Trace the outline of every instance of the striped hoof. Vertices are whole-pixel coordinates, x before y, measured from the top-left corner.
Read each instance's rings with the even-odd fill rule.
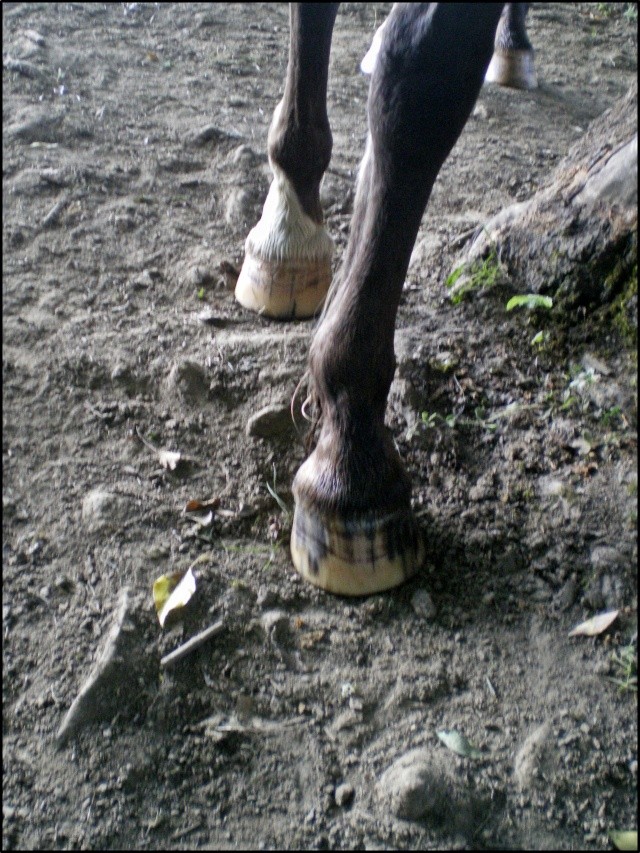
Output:
[[[291,542],[291,552],[295,568],[309,582],[331,593],[348,596],[363,596],[381,592],[400,585],[416,573],[424,559],[424,544],[413,514],[409,508],[382,515],[371,514],[353,520],[321,513],[298,501],[295,510]]]
[[[330,285],[332,276],[330,255],[317,258],[295,258],[268,260],[247,252],[235,289],[236,299],[242,306],[271,318],[284,319],[300,319],[312,317],[322,305]]]
[[[293,186],[281,169],[271,162],[274,177],[263,210],[261,219],[248,235],[245,245],[245,260],[235,288],[236,299],[245,307],[269,317],[285,319],[301,319],[313,316],[323,304],[332,279],[331,264],[334,243],[328,235],[322,222],[316,222],[307,215],[300,204]]]
[[[537,81],[534,64],[534,54],[532,50],[503,49],[496,49],[485,75],[485,81],[508,87],[526,90],[537,88]]]

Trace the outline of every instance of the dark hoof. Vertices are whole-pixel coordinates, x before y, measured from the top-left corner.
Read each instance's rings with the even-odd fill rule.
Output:
[[[537,88],[537,80],[534,65],[534,54],[532,50],[496,49],[490,63],[485,76],[485,81],[508,87],[526,90]]]
[[[416,573],[424,560],[424,546],[416,521],[410,509],[398,510],[385,515],[372,514],[354,519],[346,519],[321,513],[301,503],[296,503],[291,542],[291,553],[296,570],[309,582],[331,593],[349,596],[360,596],[373,594],[398,586]]]

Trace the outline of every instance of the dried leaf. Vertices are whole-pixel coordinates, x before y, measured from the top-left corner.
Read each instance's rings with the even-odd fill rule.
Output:
[[[616,610],[595,615],[589,619],[581,623],[569,632],[569,637],[578,636],[596,636],[602,633],[614,622],[620,612]]]
[[[326,633],[326,629],[319,629],[306,632],[300,636],[299,642],[302,649],[312,649],[320,642],[324,640]]]
[[[206,527],[211,526],[213,519],[213,513],[211,510],[206,516],[194,515],[190,516],[193,521],[198,525],[202,527]]]
[[[189,513],[194,512],[203,511],[209,509],[215,509],[219,507],[220,503],[220,499],[216,497],[207,500],[201,501],[197,499],[192,499],[188,501],[185,507],[185,512]]]
[[[157,578],[153,585],[153,597],[160,624],[163,627],[168,614],[175,609],[182,607],[189,601],[196,589],[196,584],[192,569],[185,572],[179,572]]]
[[[459,755],[470,758],[482,758],[482,752],[472,745],[465,736],[456,731],[448,731],[437,731],[438,738],[444,743],[447,748]]]
[[[618,850],[627,851],[637,851],[638,847],[637,830],[635,831],[611,831],[609,834],[611,841]]]
[[[161,449],[157,451],[158,458],[161,465],[166,469],[174,471],[179,463],[181,458],[181,453]]]

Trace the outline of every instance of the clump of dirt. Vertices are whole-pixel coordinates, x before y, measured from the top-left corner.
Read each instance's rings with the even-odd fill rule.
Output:
[[[3,845],[4,849],[465,847],[608,848],[610,831],[635,828],[637,803],[636,600],[636,361],[614,324],[580,313],[573,324],[555,324],[553,311],[504,311],[511,290],[498,282],[453,305],[444,284],[461,247],[490,215],[533,194],[588,125],[626,91],[637,72],[636,22],[631,4],[539,4],[529,16],[541,87],[525,94],[486,86],[467,127],[438,179],[417,241],[400,309],[396,339],[398,366],[387,420],[413,480],[415,508],[429,543],[429,564],[416,580],[387,595],[351,602],[319,593],[294,575],[287,550],[291,481],[305,454],[301,435],[282,417],[303,375],[312,324],[272,324],[240,309],[232,295],[245,237],[258,218],[269,180],[265,135],[284,80],[289,30],[286,6],[265,4],[3,4]],[[328,99],[335,153],[323,187],[323,201],[339,258],[347,239],[356,169],[364,148],[367,84],[357,67],[389,5],[345,4],[336,23]],[[182,618],[160,630],[150,595],[155,577],[193,565],[198,589]],[[73,731],[59,737],[60,725],[91,677],[105,690]],[[182,661],[161,668],[160,658],[219,619],[224,628]],[[571,627],[604,609],[620,613],[605,635],[568,638]],[[436,733],[458,731],[475,749],[464,757],[448,750]],[[190,499],[212,500],[209,520],[182,511]]]

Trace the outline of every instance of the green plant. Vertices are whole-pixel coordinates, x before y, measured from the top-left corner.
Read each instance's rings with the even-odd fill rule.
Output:
[[[605,427],[609,427],[612,426],[612,422],[620,418],[622,414],[622,411],[620,406],[617,405],[609,409],[604,412],[601,417],[602,422]]]
[[[266,481],[266,487],[269,493],[277,503],[288,521],[291,517],[291,512],[287,505],[277,492],[276,471],[275,462],[273,465],[273,486]]]
[[[611,16],[613,9],[612,10],[613,3],[599,2],[596,5],[598,15],[602,17],[607,18]]]
[[[619,692],[623,692],[630,691],[637,692],[637,652],[636,641],[632,640],[629,644],[616,651],[612,655],[612,663],[615,674],[609,680],[618,685]]]
[[[436,412],[430,413],[424,410],[421,414],[422,421],[427,428],[435,428],[440,424],[445,426],[453,430],[458,426],[479,427],[491,431],[497,430],[497,424],[493,422],[493,418],[485,418],[485,413],[483,407],[479,407],[474,410],[474,418],[463,418],[452,413],[448,415],[443,416]]]
[[[530,310],[539,309],[537,308],[551,309],[553,305],[553,301],[551,297],[535,294],[520,294],[511,298],[506,305],[506,311],[510,311],[517,307],[525,307]]]
[[[442,424],[452,429],[455,428],[457,418],[454,414],[450,414],[444,417],[437,412],[429,413],[426,411],[421,412],[421,419],[427,428],[435,428],[438,424]]]
[[[499,281],[503,272],[495,247],[491,247],[489,254],[485,259],[468,264],[464,264],[454,270],[445,281],[445,285],[451,292],[451,297],[453,304],[458,304],[469,294],[478,290],[488,290],[494,287]]]

